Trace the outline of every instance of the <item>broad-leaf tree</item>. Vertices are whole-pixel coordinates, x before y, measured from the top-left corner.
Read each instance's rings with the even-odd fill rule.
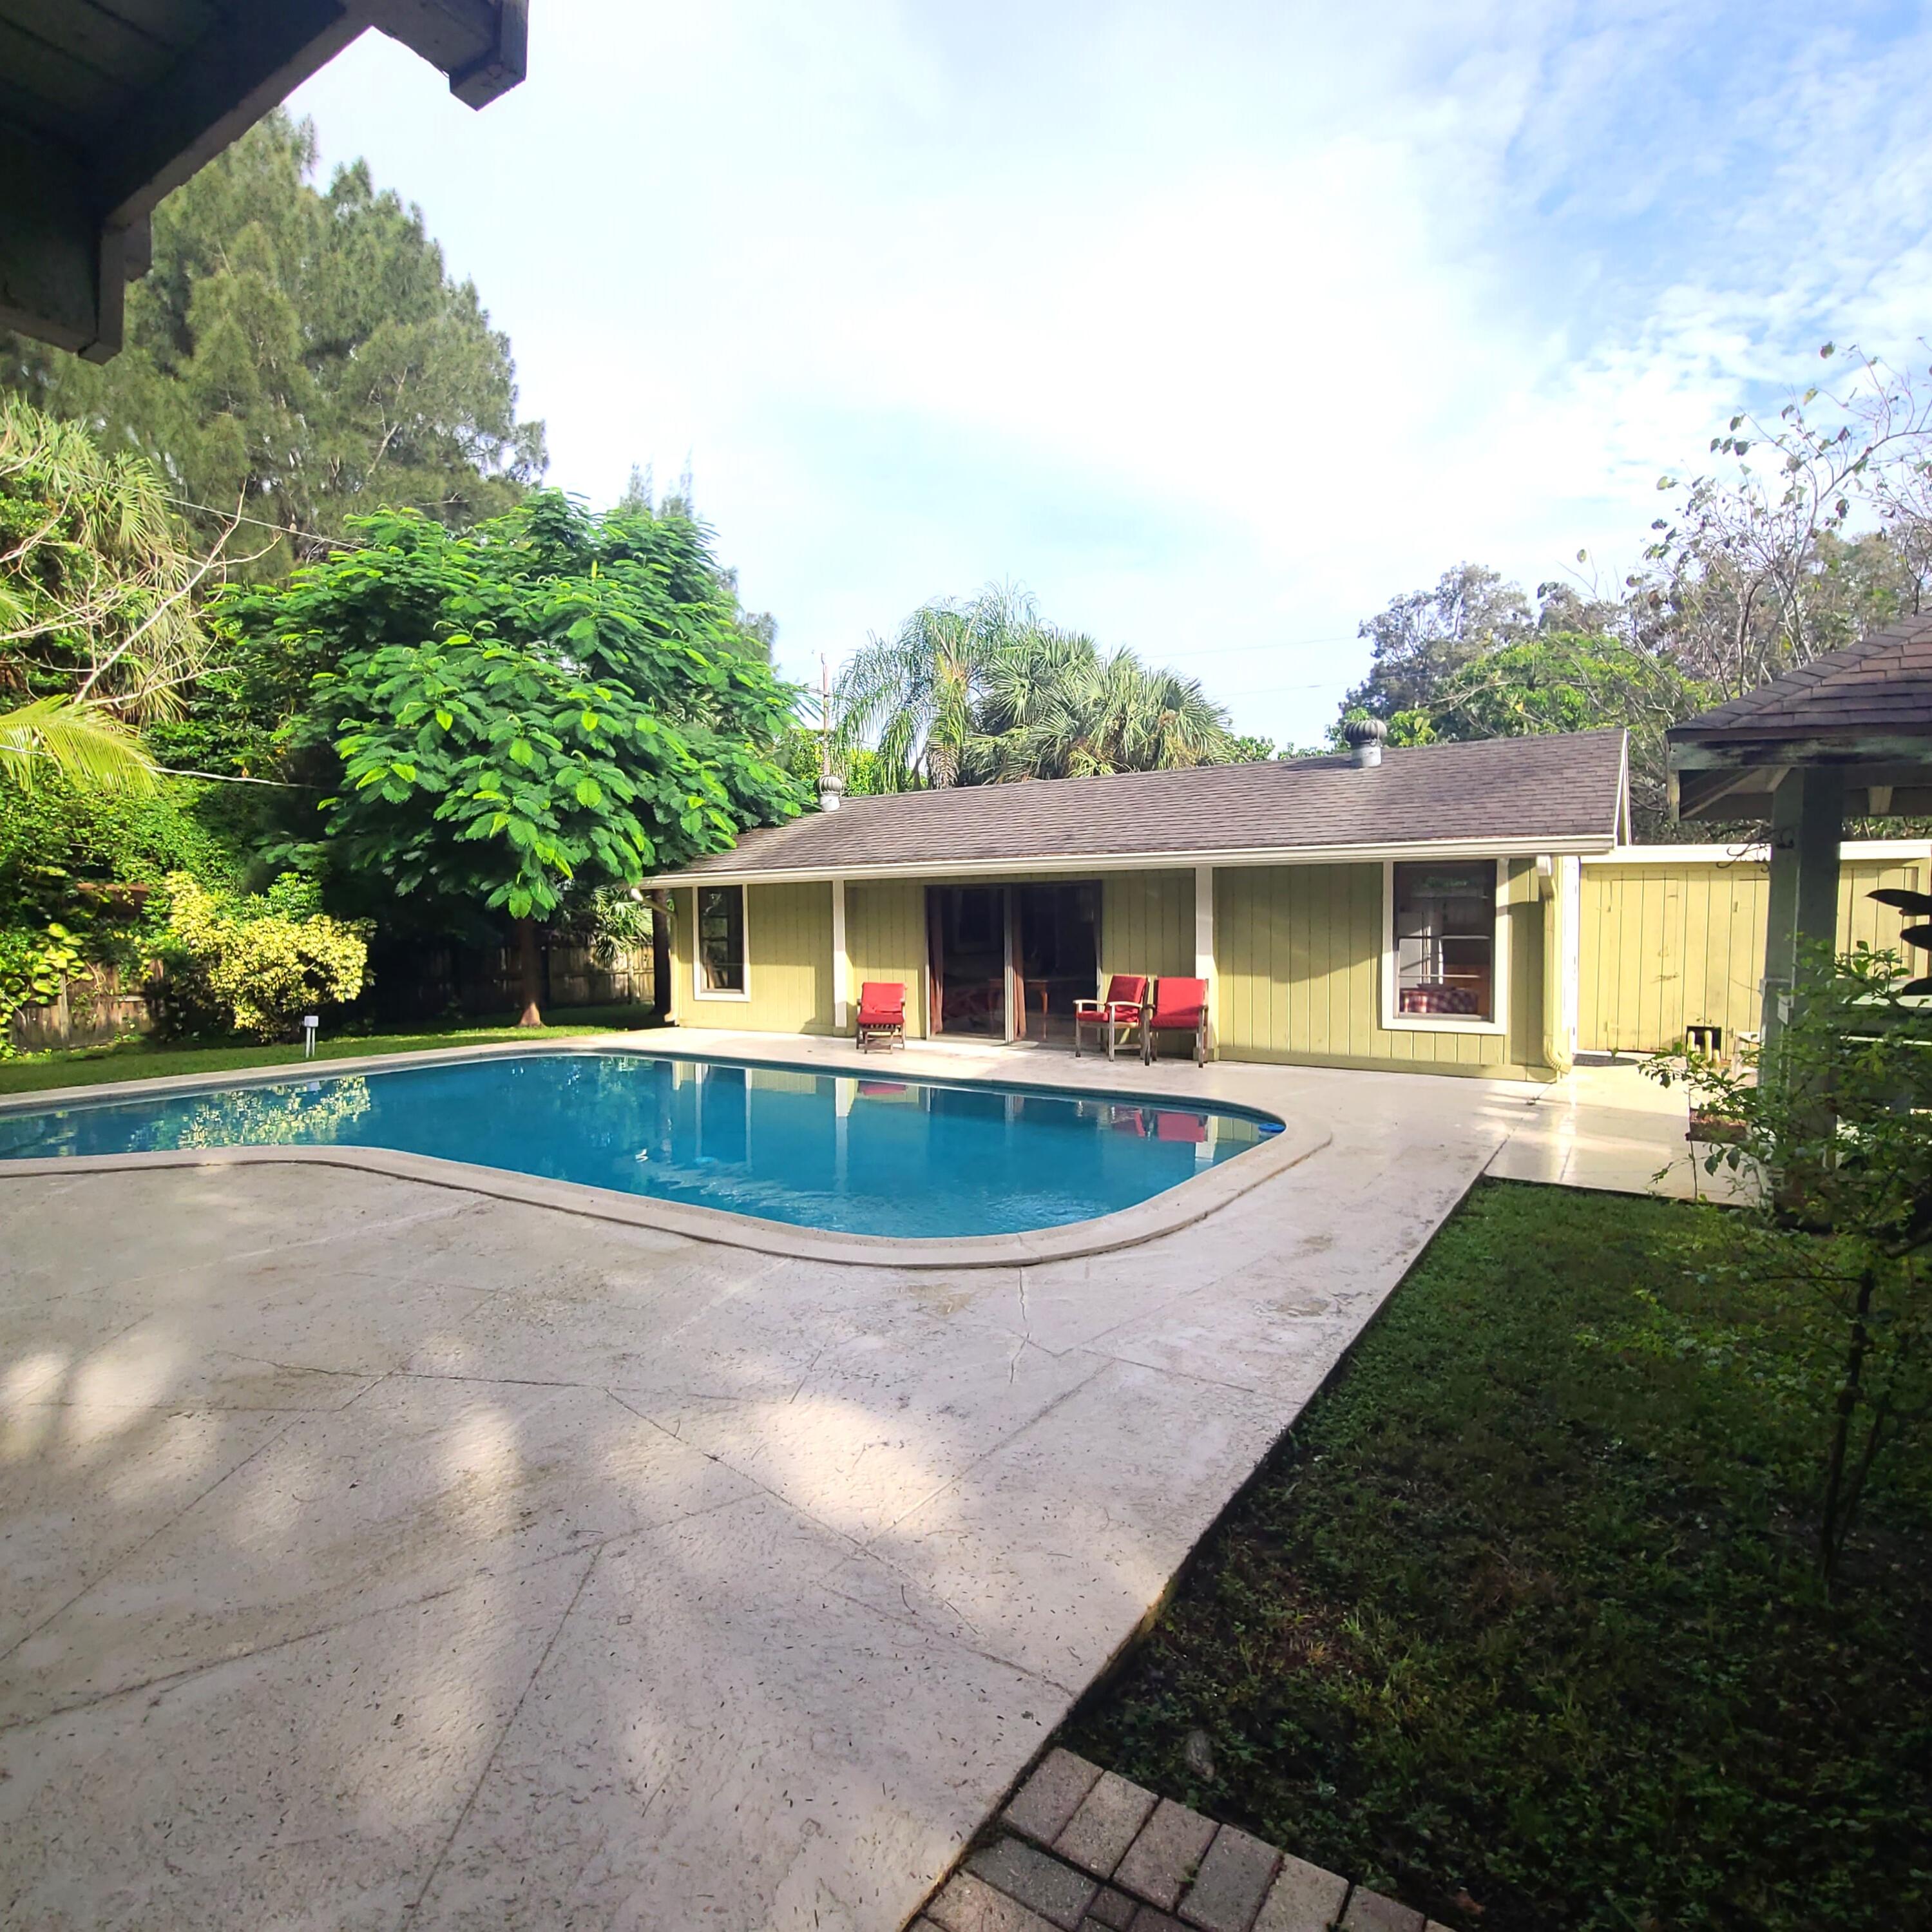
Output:
[[[291,844],[291,855],[329,878],[353,910],[379,910],[386,896],[498,912],[514,924],[522,965],[524,1023],[539,1022],[538,931],[572,899],[730,846],[740,829],[796,813],[802,794],[774,753],[792,722],[794,694],[747,645],[698,525],[633,512],[594,516],[560,495],[540,492],[508,516],[458,535],[417,515],[398,514],[355,522],[350,534],[362,547],[302,570],[286,588],[239,592],[225,602],[217,623],[242,654],[312,671],[305,707],[284,730],[293,769],[325,790],[309,836]]]
[[[1487,566],[1464,562],[1445,572],[1434,587],[1394,597],[1382,612],[1359,626],[1359,634],[1371,644],[1370,673],[1343,700],[1344,712],[1388,718],[1426,705],[1446,680],[1484,652],[1528,634],[1534,628],[1535,616],[1522,590]]]
[[[1538,632],[1473,656],[1432,686],[1414,707],[1397,712],[1389,721],[1391,743],[1412,745],[1622,727],[1630,733],[1632,812],[1640,826],[1654,835],[1668,824],[1666,728],[1718,701],[1715,694],[1687,675],[1672,657],[1636,643],[1600,634]]]

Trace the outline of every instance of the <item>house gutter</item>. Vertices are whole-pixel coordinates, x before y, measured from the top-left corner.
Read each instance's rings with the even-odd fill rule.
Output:
[[[1540,854],[1606,857],[1618,848],[1614,836],[1556,838],[1518,835],[1504,838],[1275,848],[1196,849],[1116,854],[1021,856],[993,859],[934,860],[877,866],[851,864],[787,868],[725,868],[655,875],[641,882],[646,889],[658,890],[704,885],[823,883],[841,878],[848,883],[876,880],[1003,877],[1018,872],[1071,876],[1143,870],[1336,864],[1414,859],[1532,857]]]

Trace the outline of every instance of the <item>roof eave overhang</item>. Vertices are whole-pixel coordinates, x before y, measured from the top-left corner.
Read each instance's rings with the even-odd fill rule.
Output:
[[[1843,775],[1847,790],[1846,810],[1855,815],[1922,815],[1932,795],[1932,731],[1847,730],[1831,734],[1778,734],[1732,730],[1699,734],[1694,728],[1679,728],[1685,734],[1669,736],[1669,808],[1672,818],[1682,821],[1736,820],[1768,816],[1773,796],[1787,773],[1795,770],[1835,770]],[[1870,796],[1874,790],[1885,796],[1877,802]]]
[[[700,885],[805,884],[844,880],[1012,877],[1017,874],[1072,876],[1144,870],[1366,862],[1418,858],[1581,856],[1611,852],[1618,843],[1614,830],[1600,835],[1467,838],[1309,847],[958,859],[940,858],[874,866],[718,868],[655,876],[642,882],[650,890],[663,890]]]
[[[1755,766],[1781,766],[1877,764],[1932,764],[1932,728],[1910,730],[1861,730],[1777,733],[1737,730],[1693,735],[1695,728],[1682,728],[1686,735],[1666,734],[1671,770],[1739,770]]]

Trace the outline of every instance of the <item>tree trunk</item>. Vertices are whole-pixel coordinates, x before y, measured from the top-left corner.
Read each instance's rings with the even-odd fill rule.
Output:
[[[525,1027],[541,1027],[544,1023],[541,1010],[542,992],[542,970],[536,922],[526,916],[517,920],[520,989],[523,1005],[518,1024]]]
[[[1862,1372],[1870,1341],[1868,1322],[1876,1284],[1875,1270],[1868,1265],[1861,1276],[1844,1381],[1837,1399],[1820,1532],[1819,1568],[1821,1576],[1829,1584],[1846,1535],[1851,1499],[1845,1493],[1844,1478],[1852,1418],[1862,1394]]]
[[[652,1005],[659,1023],[669,1024],[672,1014],[671,908],[669,894],[662,890],[652,892],[651,952],[652,969]]]

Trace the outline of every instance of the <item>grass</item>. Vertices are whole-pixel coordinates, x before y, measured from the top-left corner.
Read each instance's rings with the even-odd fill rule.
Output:
[[[1822,1424],[1774,1395],[1793,1375],[1815,1313],[1758,1306],[1745,1288],[1700,1280],[1698,1264],[1726,1245],[1726,1211],[1646,1199],[1489,1182],[1451,1219],[1349,1360],[1209,1538],[1149,1638],[1075,1713],[1062,1742],[1132,1778],[1473,1932],[1793,1932],[1932,1924],[1932,1484],[1922,1453],[1894,1465],[1832,1599],[1808,1570]],[[1677,1348],[1635,1347],[1646,1292],[1706,1340]],[[1213,1778],[1190,1771],[1182,1748],[1195,1729],[1210,1741]]]
[[[0,1096],[74,1085],[272,1066],[303,1060],[300,1043],[272,1045],[160,1042],[141,1038],[88,1047],[49,1051],[0,1063]],[[520,1028],[509,1016],[496,1025],[465,1021],[385,1032],[326,1036],[318,1042],[318,1058],[340,1058],[500,1043],[518,1044],[654,1025],[651,1010],[634,1004],[618,1006],[556,1010],[562,1019],[539,1028]]]

